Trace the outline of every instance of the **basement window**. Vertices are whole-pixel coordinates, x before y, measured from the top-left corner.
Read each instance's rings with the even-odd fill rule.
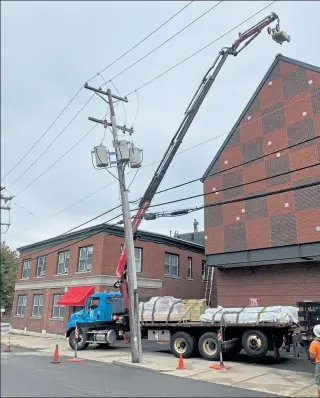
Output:
[[[19,295],[18,298],[17,302],[17,306],[16,315],[19,316],[24,316],[25,312],[26,304],[27,300],[27,296],[23,295]]]
[[[33,298],[32,317],[42,317],[43,307],[44,295],[34,295]]]
[[[165,253],[165,265],[164,263],[165,271],[165,276],[178,277],[179,275],[179,256],[174,254]]]

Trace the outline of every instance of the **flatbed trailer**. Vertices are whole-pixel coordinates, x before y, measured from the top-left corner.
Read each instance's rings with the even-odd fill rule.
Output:
[[[210,323],[206,322],[181,322],[177,321],[157,322],[141,322],[141,337],[150,341],[159,342],[169,342],[172,354],[178,357],[182,355],[185,359],[200,354],[205,360],[214,361],[219,359],[221,350],[231,357],[236,356],[243,348],[251,357],[258,358],[263,357],[269,351],[273,351],[277,359],[279,356],[279,350],[285,341],[287,345],[292,343],[292,337],[295,325],[291,324],[259,322],[251,323],[225,323],[222,316],[221,322]],[[80,339],[78,343],[78,350],[83,350],[90,344],[94,343],[105,346],[114,344],[116,340],[130,337],[128,316],[110,322],[102,321],[77,323]],[[74,349],[73,334],[68,334],[70,346]]]

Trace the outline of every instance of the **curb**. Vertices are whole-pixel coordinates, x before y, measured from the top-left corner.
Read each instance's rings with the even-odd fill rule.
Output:
[[[113,363],[111,364],[129,368],[131,368],[140,369],[152,372],[160,372],[158,373],[165,372],[171,372],[175,370],[176,369],[153,369],[149,367],[148,366],[148,365],[143,363],[139,364],[123,362],[124,361],[121,361],[115,360],[111,362]]]

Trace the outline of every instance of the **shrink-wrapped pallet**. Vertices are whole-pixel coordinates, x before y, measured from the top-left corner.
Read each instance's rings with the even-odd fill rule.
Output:
[[[291,306],[281,306],[259,307],[231,308],[224,308],[220,306],[216,308],[209,308],[199,317],[202,322],[216,323],[221,321],[221,316],[225,313],[224,317],[224,321],[228,323],[240,324],[255,323],[268,323],[291,324],[298,324],[298,308]],[[226,312],[234,312],[228,314]]]

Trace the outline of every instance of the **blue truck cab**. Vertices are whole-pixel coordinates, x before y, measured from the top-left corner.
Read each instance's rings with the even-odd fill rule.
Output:
[[[83,350],[91,343],[96,343],[105,346],[112,344],[127,331],[128,318],[125,313],[122,296],[120,292],[98,292],[91,295],[86,301],[85,308],[70,315],[67,326],[66,337],[69,338],[69,345],[74,350],[76,341],[75,332],[76,324],[78,327],[78,350]]]

